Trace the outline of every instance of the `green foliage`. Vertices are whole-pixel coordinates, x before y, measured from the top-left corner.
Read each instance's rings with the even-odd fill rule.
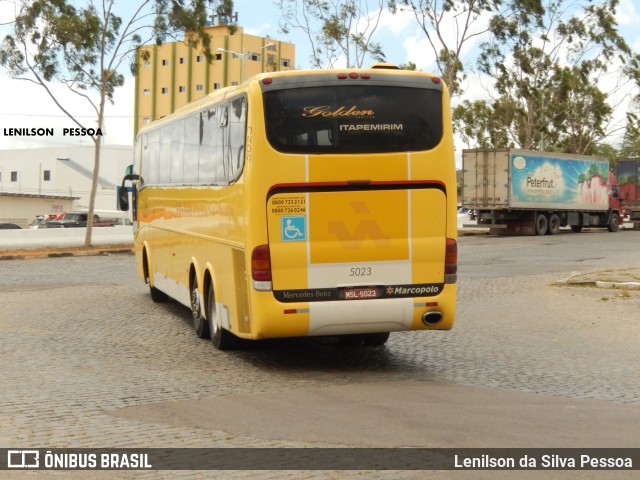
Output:
[[[609,162],[610,169],[615,169],[615,168],[619,154],[618,150],[614,146],[605,143],[595,144],[590,154],[599,157],[608,158]]]
[[[274,0],[282,15],[279,29],[284,33],[290,33],[293,29],[301,31],[308,40],[312,51],[310,59],[313,68],[333,68],[338,62],[345,62],[348,67],[362,67],[367,59],[385,62],[385,55],[381,44],[372,41],[372,37],[378,26],[386,0],[375,0],[376,5],[369,5],[368,0]]]
[[[622,143],[620,149],[620,158],[640,158],[640,94],[638,94],[631,103],[631,107],[629,112],[627,112],[627,121]]]
[[[407,62],[407,64],[403,64],[398,66],[400,70],[416,71],[417,69],[417,67],[415,63],[411,62]]]
[[[142,41],[139,31],[144,27],[140,25],[150,13],[143,9],[153,7],[153,22],[147,26],[157,42],[161,42],[174,31],[188,31],[197,33],[187,38],[192,45],[202,43],[210,57],[208,36],[203,29],[206,23],[205,0],[195,0],[186,5],[183,0],[144,0],[133,17],[126,22],[113,11],[115,0],[102,2],[100,10],[92,1],[79,9],[66,0],[35,0],[25,4],[16,19],[13,34],[6,36],[0,46],[0,63],[13,78],[28,79],[44,86],[51,82],[62,82],[77,92],[92,90],[109,101],[113,101],[114,89],[124,84],[124,75],[117,71],[125,59],[133,57],[133,53]]]
[[[208,35],[203,30],[206,23],[205,0],[194,0],[188,3],[183,0],[141,0],[132,17],[126,21],[114,13],[115,0],[105,0],[101,2],[85,2],[82,7],[75,7],[71,0],[33,0],[22,4],[13,26],[13,33],[5,37],[0,45],[0,63],[12,78],[30,81],[44,88],[52,100],[78,127],[85,128],[92,127],[103,128],[106,101],[113,102],[115,89],[123,85],[125,77],[119,70],[126,60],[133,57],[136,49],[142,42],[141,33],[146,30],[160,41],[177,30],[183,33],[188,30],[187,40],[190,45],[203,44],[207,56],[211,58]],[[66,85],[71,91],[87,101],[96,114],[95,120],[88,125],[68,111],[50,87],[54,81]],[[93,211],[97,186],[100,158],[101,136],[94,136],[95,150],[94,174],[92,183],[89,212]],[[85,240],[86,246],[91,244],[92,218],[91,214]]]
[[[221,0],[215,9],[217,17],[220,19],[225,19],[229,20],[233,17],[234,11],[234,6],[232,0]],[[233,35],[237,30],[237,26],[235,22],[229,22],[225,24],[229,27],[230,34]]]
[[[508,15],[509,9],[502,9],[503,0],[392,0],[388,2],[388,9],[395,14],[400,10],[412,12],[431,49],[424,54],[434,58],[435,67],[447,85],[451,96],[458,96],[462,94],[461,83],[467,77],[461,55],[465,45],[477,37],[484,35],[488,32],[486,27],[478,28],[480,24],[485,24],[482,17],[488,12],[494,12],[497,18]]]
[[[640,86],[640,58],[633,53],[617,31],[615,17],[618,0],[602,0],[598,2],[587,0],[551,0],[545,3],[538,0],[509,0],[510,15],[494,15],[490,22],[491,39],[482,44],[478,62],[478,70],[491,78],[495,92],[493,101],[480,108],[471,108],[454,116],[457,128],[471,144],[484,145],[488,139],[511,143],[518,148],[588,154],[595,153],[598,144],[613,132],[610,126],[614,108],[611,104],[611,96],[621,85],[622,81],[636,81]],[[625,79],[603,91],[598,81],[616,61],[624,65]],[[634,117],[630,117],[628,130],[633,137]],[[479,118],[475,115],[491,115],[493,119]]]
[[[453,109],[452,117],[455,129],[468,147],[485,148],[504,148],[513,146],[513,142],[509,137],[509,132],[505,119],[513,119],[518,113],[512,104],[480,100],[472,102],[465,100]]]

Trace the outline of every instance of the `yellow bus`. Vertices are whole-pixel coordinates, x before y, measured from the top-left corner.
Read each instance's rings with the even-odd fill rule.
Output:
[[[456,180],[448,90],[438,76],[381,65],[366,69],[295,71],[260,74],[237,86],[218,90],[143,128],[137,136],[134,161],[118,194],[122,210],[129,209],[125,180],[131,182],[137,273],[149,285],[153,301],[163,301],[169,296],[191,309],[195,331],[200,338],[210,337],[218,349],[232,348],[238,340],[314,336],[343,336],[352,343],[382,345],[393,331],[451,329],[455,314],[457,258]]]

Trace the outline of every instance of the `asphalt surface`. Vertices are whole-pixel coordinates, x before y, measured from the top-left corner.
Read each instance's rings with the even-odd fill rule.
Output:
[[[123,251],[92,256],[61,256],[0,262],[0,357],[3,365],[0,395],[0,443],[6,446],[37,447],[387,447],[640,447],[640,384],[639,380],[640,292],[603,288],[589,282],[572,284],[564,279],[604,277],[626,270],[633,276],[640,261],[637,232],[589,232],[548,237],[462,236],[459,240],[458,312],[455,328],[448,332],[409,332],[393,334],[385,347],[351,347],[328,341],[304,340],[265,342],[236,351],[217,352],[209,342],[197,339],[191,328],[189,311],[176,303],[153,304],[143,283],[136,277],[133,257]],[[453,472],[290,471],[286,472],[192,472],[102,473],[110,478],[464,478],[635,478],[627,472],[497,472],[493,471]],[[75,472],[57,472],[63,478]],[[2,471],[1,478],[16,478]]]

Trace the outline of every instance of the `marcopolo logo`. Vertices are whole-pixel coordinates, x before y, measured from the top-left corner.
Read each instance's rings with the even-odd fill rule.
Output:
[[[7,450],[7,468],[12,469],[18,468],[20,469],[39,468],[40,464],[39,457],[39,450]]]
[[[441,285],[435,284],[425,284],[421,285],[403,285],[391,286],[386,289],[386,294],[389,296],[399,296],[403,297],[410,296],[429,296],[438,294],[441,290]]]

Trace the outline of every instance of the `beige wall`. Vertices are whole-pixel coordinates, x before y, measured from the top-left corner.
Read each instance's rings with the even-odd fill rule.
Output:
[[[206,28],[211,38],[211,50],[215,58],[209,63],[200,48],[192,48],[182,41],[141,47],[138,53],[138,74],[136,78],[134,131],[136,132],[147,123],[172,113],[176,109],[202,97],[216,89],[240,83],[241,78],[245,80],[258,73],[271,71],[294,70],[295,45],[269,38],[245,34],[240,26],[232,36],[227,26],[215,26]],[[218,47],[232,52],[247,53],[255,52],[243,59],[226,52],[218,52]],[[263,48],[270,43],[274,43],[273,47]]]

